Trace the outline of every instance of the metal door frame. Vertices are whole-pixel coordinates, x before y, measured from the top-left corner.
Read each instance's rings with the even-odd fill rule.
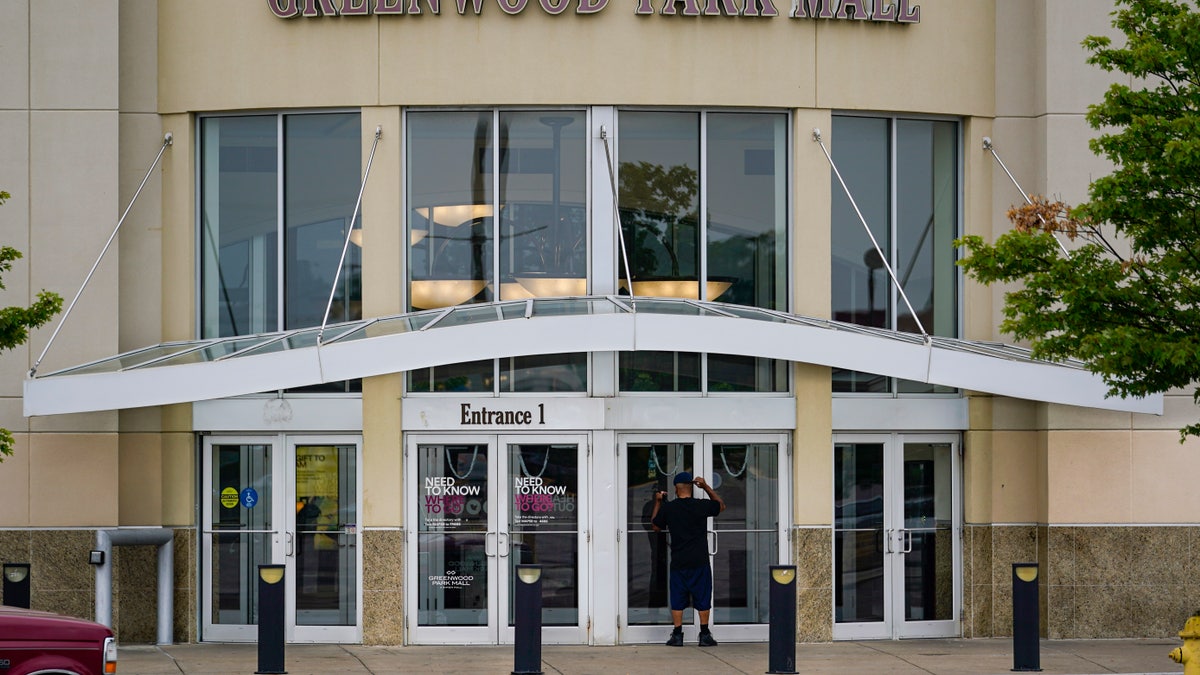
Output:
[[[509,513],[511,505],[507,503],[508,445],[512,443],[576,445],[580,472],[577,484],[578,567],[576,573],[579,592],[578,623],[574,626],[543,626],[542,642],[546,644],[588,644],[591,621],[591,552],[590,548],[591,470],[591,440],[587,432],[567,432],[537,434],[500,433],[484,434],[430,433],[407,434],[404,442],[405,508],[406,549],[405,568],[407,643],[412,644],[513,644],[516,632],[508,624],[511,576],[507,561],[510,550]],[[488,586],[487,624],[475,626],[419,626],[419,619],[419,498],[418,447],[424,445],[451,445],[476,444],[488,447],[488,511],[486,541],[494,542],[495,554],[488,554],[487,582]]]
[[[693,468],[711,477],[713,465],[712,449],[714,444],[776,444],[778,449],[778,520],[776,526],[778,539],[777,564],[790,560],[788,535],[791,519],[791,461],[790,438],[787,433],[680,433],[651,432],[647,433],[617,433],[617,476],[627,476],[628,448],[630,444],[653,443],[691,443],[693,447]],[[627,528],[629,520],[628,508],[627,481],[622,477],[616,490],[618,534],[618,643],[628,644],[664,642],[670,630],[670,625],[629,625],[628,595],[629,587],[628,544],[630,533]],[[709,617],[718,641],[741,642],[764,641],[768,639],[769,624],[734,624],[721,622],[721,611],[715,607]],[[693,644],[698,636],[698,613],[692,611],[692,623],[684,623],[685,640]],[[710,562],[717,538],[716,531],[710,530]]]
[[[884,518],[884,551],[883,555],[884,595],[885,604],[882,621],[872,622],[837,623],[836,618],[836,601],[831,615],[832,635],[835,640],[955,637],[961,634],[962,588],[962,543],[963,521],[961,435],[951,433],[885,433],[881,434],[861,433],[835,434],[831,446],[831,452],[839,444],[883,444]],[[907,621],[904,617],[905,567],[903,558],[905,543],[903,462],[905,446],[910,443],[947,444],[951,446],[951,478],[953,565],[952,618],[938,621]],[[831,556],[830,577],[836,585],[836,556]]]
[[[271,434],[267,435],[204,435],[201,446],[200,589],[201,636],[204,641],[257,642],[257,624],[221,624],[212,622],[213,600],[212,554],[214,533],[211,528],[214,488],[212,484],[213,447],[229,445],[264,445],[270,448],[269,475],[272,486],[272,502],[261,506],[271,510],[271,529],[263,533],[270,536],[270,557],[259,564],[285,564],[285,639],[290,642],[314,642],[357,643],[362,641],[362,560],[361,527],[354,533],[356,618],[353,626],[297,626],[295,612],[295,580],[294,557],[289,555],[287,548],[289,535],[294,541],[296,524],[295,501],[295,453],[297,445],[349,445],[355,448],[357,490],[354,496],[357,519],[362,520],[362,436],[347,434],[305,435],[297,434]],[[257,590],[247,586],[243,592],[253,594]],[[256,574],[250,583],[258,583]]]
[[[354,568],[354,585],[355,619],[352,625],[345,626],[323,625],[298,625],[297,620],[296,580],[297,578],[295,548],[298,544],[296,518],[298,514],[295,508],[285,509],[285,577],[288,581],[285,598],[285,611],[287,618],[286,637],[289,642],[306,643],[362,643],[363,584],[362,579],[363,562],[362,529],[362,436],[325,435],[286,435],[282,437],[286,453],[285,467],[287,504],[296,504],[296,460],[298,446],[352,446],[355,454],[355,505],[356,523],[346,523],[347,527],[339,536],[342,546],[353,549],[350,554]]]

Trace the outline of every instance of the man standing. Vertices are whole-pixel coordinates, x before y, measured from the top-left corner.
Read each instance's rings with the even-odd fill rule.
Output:
[[[670,646],[683,646],[682,624],[683,612],[690,604],[699,612],[701,627],[699,638],[699,646],[714,646],[718,644],[711,634],[709,626],[712,592],[712,573],[709,561],[707,543],[707,518],[716,516],[724,510],[726,505],[719,495],[708,485],[704,478],[683,471],[674,477],[675,500],[666,501],[666,491],[657,492],[651,522],[657,532],[665,529],[669,532],[671,559],[670,568],[669,601],[674,627],[672,634],[666,644]],[[709,499],[692,498],[693,485],[703,490]]]

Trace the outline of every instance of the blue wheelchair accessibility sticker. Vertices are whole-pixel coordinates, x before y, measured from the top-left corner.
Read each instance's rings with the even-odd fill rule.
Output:
[[[259,496],[256,490],[250,486],[241,491],[240,496],[240,500],[243,507],[248,508],[252,508],[259,502]]]

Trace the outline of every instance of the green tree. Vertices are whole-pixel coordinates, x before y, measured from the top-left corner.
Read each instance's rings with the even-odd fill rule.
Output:
[[[1112,161],[1115,171],[1090,183],[1088,201],[1073,208],[1041,198],[1008,213],[1016,226],[989,245],[976,235],[958,241],[968,250],[961,264],[969,276],[983,283],[1018,283],[1018,289],[1006,294],[1001,330],[1029,344],[1035,357],[1056,360],[1079,358],[1104,379],[1112,394],[1140,396],[1191,386],[1196,402],[1200,398],[1200,287],[1200,14],[1190,0],[1118,0],[1112,24],[1124,34],[1124,45],[1114,45],[1109,37],[1091,36],[1083,41],[1091,65],[1131,76],[1109,87],[1100,102],[1089,107],[1087,121],[1102,133],[1090,142],[1091,151]],[[1189,435],[1200,435],[1200,423],[1181,429],[1181,441]]]
[[[43,290],[38,293],[36,301],[29,307],[15,306],[0,308],[0,351],[9,350],[26,342],[29,330],[44,325],[62,309],[62,298],[57,294]],[[0,276],[11,270],[13,261],[22,258],[21,252],[9,246],[2,246],[0,250]],[[10,431],[0,428],[0,461],[12,454],[14,440]],[[0,189],[0,206],[12,196],[7,192]],[[6,287],[0,280],[0,291]]]

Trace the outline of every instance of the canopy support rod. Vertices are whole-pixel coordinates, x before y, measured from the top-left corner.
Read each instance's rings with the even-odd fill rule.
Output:
[[[80,297],[96,271],[101,261],[115,239],[123,223],[160,160],[167,147],[173,144],[173,134],[169,132],[164,135],[161,147],[147,172],[100,253],[84,280],[81,286],[67,308],[40,355],[29,371],[29,377],[34,377],[39,366]]]
[[[339,262],[331,288],[321,327],[317,336],[317,345],[322,344],[324,331],[328,322],[330,313],[350,243],[354,227],[358,217],[366,184],[368,179],[376,149],[382,134],[382,126],[377,126],[374,134],[374,138],[367,163],[358,193],[352,217],[347,228]]]
[[[619,211],[619,197],[615,175],[614,167],[607,129],[602,125],[600,131],[600,136],[604,144],[606,159],[613,199],[613,211],[621,253],[631,305],[636,309],[636,303],[625,239]]]
[[[829,151],[823,142],[820,129],[814,128],[812,133],[813,141],[819,144],[829,163],[837,179],[850,202],[883,265],[917,325],[926,342],[929,343],[929,336],[908,298],[888,260],[888,256],[884,254],[835,163]]]
[[[1026,203],[1032,207],[1033,203],[1029,196],[1023,189],[1014,176],[996,152],[991,137],[983,137],[983,148],[990,153],[1007,175],[1011,181],[1021,194]],[[1051,233],[1063,254],[1069,257],[1069,253],[1058,237],[1057,233],[1051,232]],[[1038,214],[1040,220],[1045,223],[1045,218]]]

